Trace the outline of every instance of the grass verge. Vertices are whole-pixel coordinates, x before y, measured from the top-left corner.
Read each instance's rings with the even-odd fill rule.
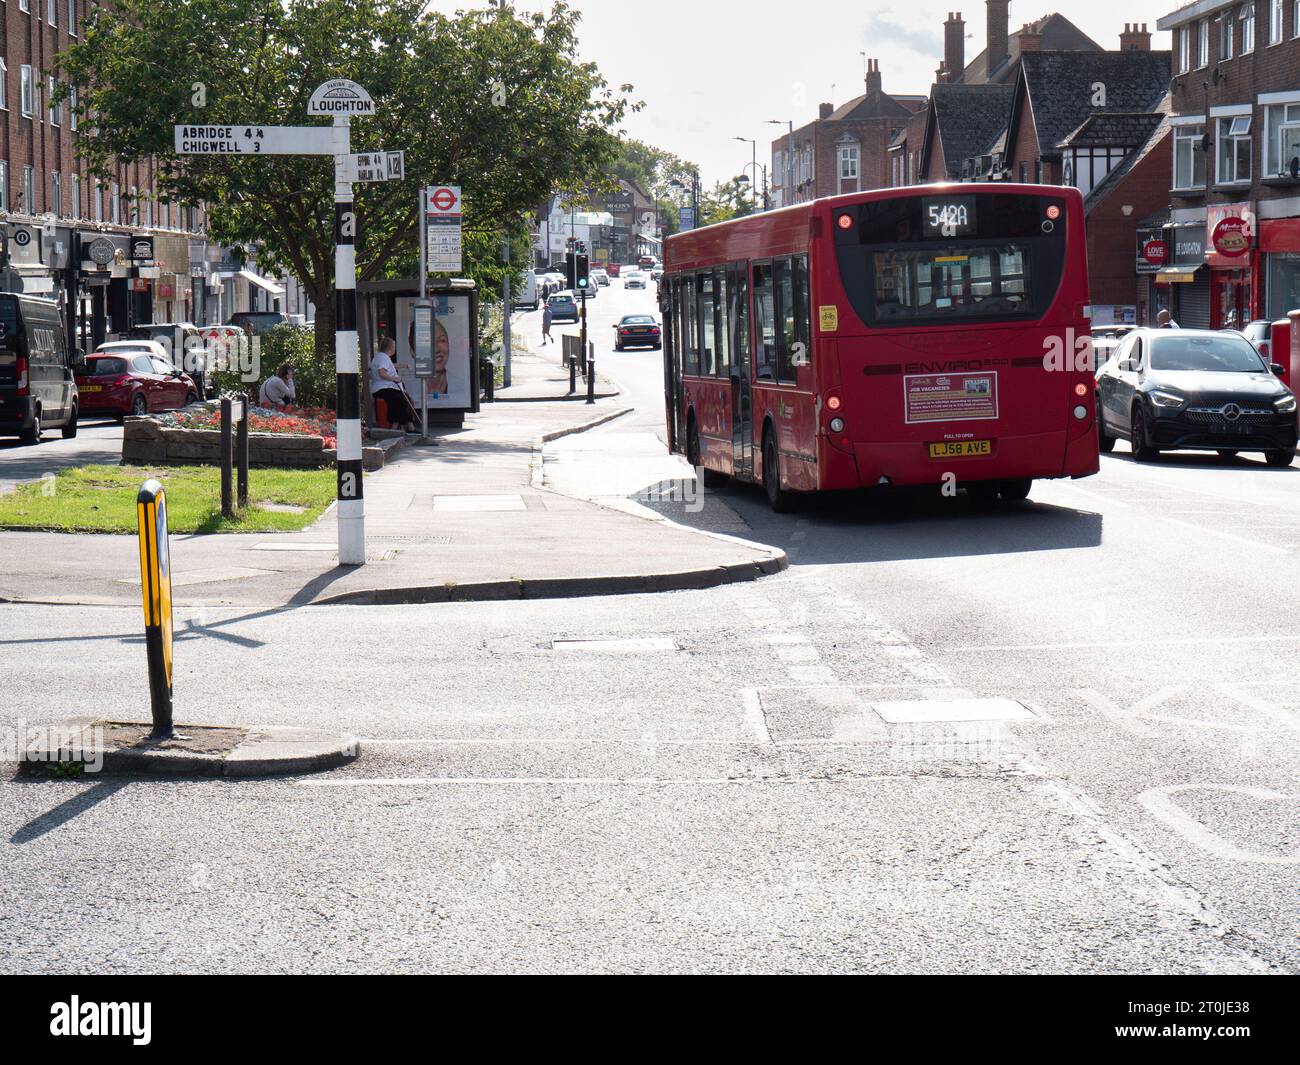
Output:
[[[173,533],[254,532],[296,532],[313,522],[336,497],[336,477],[334,469],[251,469],[249,477],[249,506],[232,521],[222,518],[220,470],[216,467],[192,466],[155,468],[95,465],[62,470],[52,479],[19,486],[15,492],[0,496],[0,527],[67,532],[137,533],[136,497],[141,484],[152,476],[166,487],[169,530]],[[290,511],[261,509],[259,503],[304,508]]]

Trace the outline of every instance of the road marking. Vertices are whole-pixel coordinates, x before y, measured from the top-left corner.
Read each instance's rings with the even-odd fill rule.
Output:
[[[1172,797],[1179,792],[1196,790],[1225,792],[1264,801],[1287,800],[1294,801],[1295,797],[1268,789],[1216,784],[1186,784],[1149,789],[1135,797],[1151,814],[1167,824],[1190,842],[1214,856],[1234,861],[1273,865],[1289,865],[1300,864],[1300,850],[1287,857],[1263,855],[1241,848],[1215,833],[1180,807]]]
[[[1200,533],[1205,533],[1216,536],[1257,549],[1287,556],[1291,553],[1290,549],[1269,544],[1204,526],[1159,514],[1152,515],[1162,520],[1188,528]]]
[[[746,726],[758,742],[766,746],[774,745],[768,728],[765,715],[759,694],[756,689],[743,689],[740,693]]]
[[[650,651],[676,651],[680,649],[673,639],[664,637],[643,637],[599,640],[553,640],[551,644],[552,650],[561,651],[631,653]]]
[[[1087,703],[1118,727],[1137,737],[1152,738],[1159,734],[1138,720],[1149,711],[1154,709],[1169,699],[1182,693],[1182,688],[1165,687],[1144,697],[1126,709],[1093,689],[1075,689],[1071,694]]]
[[[1284,727],[1300,732],[1300,718],[1294,713],[1281,706],[1245,692],[1232,685],[1220,684],[1218,689],[1229,697],[1250,708],[1264,714]]]
[[[947,652],[1022,651],[1051,650],[1069,650],[1099,648],[1131,648],[1134,644],[1130,641],[1111,641],[1002,645],[969,645],[947,646],[941,649]],[[1206,644],[1280,642],[1300,642],[1300,634],[1232,637],[1193,637],[1166,639],[1142,638],[1142,646],[1180,646]]]
[[[1100,504],[1115,506],[1122,508],[1130,508],[1132,504],[1096,493],[1071,484],[1060,484],[1054,486],[1083,496],[1096,501]]]
[[[455,786],[541,786],[556,785],[571,786],[594,785],[604,786],[729,785],[778,784],[824,785],[895,780],[896,776],[882,775],[842,777],[833,780],[823,776],[793,777],[773,775],[769,777],[689,777],[667,778],[643,777],[467,777],[384,778],[304,780],[294,782],[302,787],[360,787],[373,786],[396,787]]]

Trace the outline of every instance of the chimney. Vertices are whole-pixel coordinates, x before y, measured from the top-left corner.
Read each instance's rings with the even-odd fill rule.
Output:
[[[823,102],[819,106],[819,120],[825,120],[829,118],[834,111],[834,107],[832,103]]]
[[[879,70],[878,59],[868,59],[868,69],[866,73],[865,83],[865,87],[867,95],[878,94],[882,93],[882,77]]]
[[[1130,24],[1126,23],[1120,37],[1120,51],[1150,51],[1151,45],[1151,35],[1145,23],[1140,26],[1136,23]]]
[[[1009,0],[986,0],[987,17],[986,22],[986,74],[992,74],[1008,56]]]
[[[940,64],[935,73],[935,84],[943,84],[949,82],[949,77],[946,66],[944,64]]]
[[[1028,52],[1041,50],[1042,35],[1035,26],[1035,24],[1025,24],[1017,34],[1019,50],[1021,54]]]
[[[948,72],[947,80],[954,81],[959,80],[965,67],[964,50],[964,29],[965,25],[960,12],[949,14],[944,26],[945,48],[942,68]]]

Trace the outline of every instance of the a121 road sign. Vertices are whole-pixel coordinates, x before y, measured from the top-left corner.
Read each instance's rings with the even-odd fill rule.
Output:
[[[402,180],[404,176],[404,151],[392,151],[356,154],[348,157],[344,167],[349,180],[357,182],[370,182],[394,180]]]
[[[334,155],[333,130],[328,126],[271,126],[251,124],[228,125],[178,125],[174,126],[175,150],[181,155]]]

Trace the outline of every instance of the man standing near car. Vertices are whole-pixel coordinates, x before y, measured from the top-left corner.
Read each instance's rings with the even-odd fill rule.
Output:
[[[1177,322],[1173,320],[1170,310],[1162,309],[1157,313],[1157,327],[1165,329],[1175,329],[1180,328]]]

